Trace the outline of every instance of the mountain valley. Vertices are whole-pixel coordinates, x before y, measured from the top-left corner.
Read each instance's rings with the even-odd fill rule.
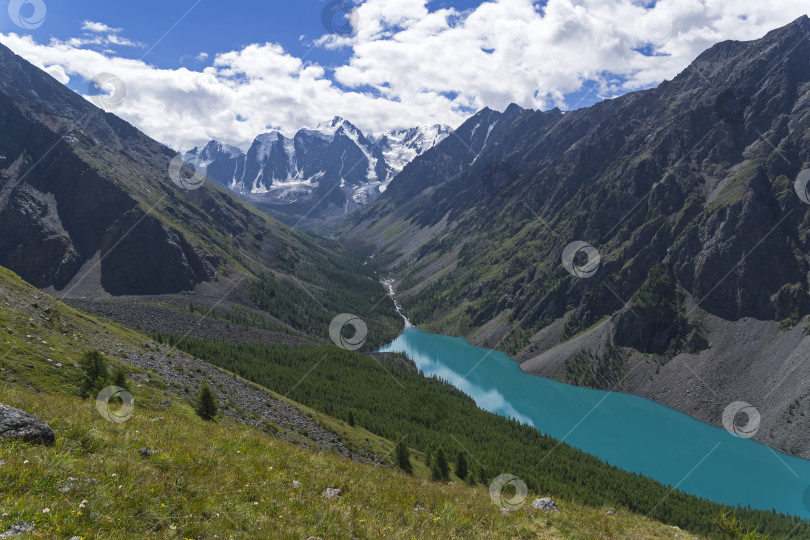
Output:
[[[171,149],[115,114],[115,94],[85,97],[64,84],[52,65],[45,70],[0,44],[0,371],[0,536],[87,538],[322,538],[810,538],[810,491],[792,480],[778,501],[763,484],[755,502],[690,489],[689,475],[716,481],[702,464],[724,443],[723,457],[751,448],[788,468],[810,455],[810,179],[810,18],[804,16],[756,40],[717,42],[671,80],[574,110],[482,107],[456,127],[430,122],[409,129],[361,130],[342,116],[296,131],[267,127],[246,150],[216,139],[186,152]],[[678,482],[648,471],[681,465],[644,441],[684,441],[695,425],[712,433],[694,444],[718,441]],[[9,407],[34,415],[55,436],[55,443],[20,438],[7,429]],[[646,452],[634,465],[581,443],[595,436],[622,456]],[[542,404],[562,386],[573,391],[558,400],[572,418]]]
[[[810,423],[796,420],[810,411],[805,352],[810,343],[804,332],[808,313],[807,204],[793,187],[810,162],[810,71],[810,19],[803,17],[757,41],[719,43],[698,57],[686,71],[656,87],[571,112],[506,109],[481,146],[474,137],[500,113],[485,109],[464,123],[447,139],[406,166],[378,200],[348,217],[343,234],[370,241],[381,251],[375,258],[398,277],[398,298],[414,324],[434,332],[467,337],[474,344],[503,350],[521,362],[522,370],[576,384],[640,394],[719,426],[727,405],[739,401],[754,404],[763,418],[756,439],[789,453],[809,457]]]

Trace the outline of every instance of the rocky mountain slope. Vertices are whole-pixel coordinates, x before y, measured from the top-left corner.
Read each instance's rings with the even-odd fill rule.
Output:
[[[331,121],[320,124],[314,129],[301,129],[290,139],[275,131],[257,136],[247,153],[239,149],[213,140],[202,148],[196,148],[184,154],[187,161],[206,167],[208,177],[264,210],[296,224],[309,217],[324,217],[344,215],[377,198],[386,188],[391,180],[407,163],[439,142],[452,131],[448,126],[435,125],[375,134],[367,138],[358,128],[343,118],[335,117]]]
[[[89,102],[0,45],[0,215],[4,235],[0,239],[0,265],[10,268],[29,282],[66,299],[83,297],[84,309],[94,309],[90,302],[128,298],[114,312],[131,324],[145,313],[139,306],[148,305],[152,326],[175,325],[177,306],[195,305],[223,318],[236,316],[229,306],[252,310],[255,325],[261,329],[291,333],[320,341],[328,340],[329,319],[342,312],[377,305],[375,313],[363,314],[372,334],[379,330],[389,338],[395,336],[400,324],[393,307],[377,302],[387,294],[371,266],[342,249],[340,245],[299,232],[263,214],[189,168],[182,168],[182,157],[138,131],[129,124]],[[269,304],[258,310],[248,290],[260,278],[291,298],[285,309]],[[107,96],[100,103],[114,106],[115,96]],[[299,327],[289,326],[293,317]]]
[[[810,160],[810,19],[803,17],[752,42],[722,42],[703,53],[677,77],[658,86],[571,112],[507,109],[479,146],[482,125],[498,114],[485,109],[462,125],[453,135],[406,166],[381,197],[349,218],[346,235],[371,240],[381,252],[377,257],[400,277],[398,289],[404,309],[415,323],[436,331],[467,336],[474,343],[504,350],[523,363],[524,370],[578,384],[638,393],[720,426],[725,407],[738,400],[753,404],[762,415],[756,439],[787,451],[809,457],[810,425],[797,419],[810,412],[809,368],[802,360],[810,349],[803,331],[810,308],[808,289],[810,213],[805,188]]]

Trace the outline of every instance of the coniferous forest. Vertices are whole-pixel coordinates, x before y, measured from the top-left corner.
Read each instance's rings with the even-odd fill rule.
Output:
[[[435,453],[440,448],[445,455],[454,456],[464,449],[473,470],[483,469],[483,480],[488,481],[503,473],[518,475],[534,492],[565,498],[587,505],[614,505],[698,533],[716,532],[714,520],[732,509],[741,525],[779,538],[792,533],[797,538],[810,536],[810,523],[771,511],[727,507],[689,495],[644,477],[621,470],[539,432],[535,428],[479,409],[471,398],[443,381],[404,370],[396,370],[367,355],[330,346],[316,346],[300,349],[269,348],[257,345],[203,341],[160,333],[158,340],[268,388],[293,400],[340,419],[349,420],[380,436],[396,441],[407,435],[408,446],[418,451]]]

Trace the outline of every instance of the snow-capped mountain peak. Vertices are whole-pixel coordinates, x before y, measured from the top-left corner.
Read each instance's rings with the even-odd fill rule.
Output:
[[[446,138],[454,130],[446,125],[435,124],[430,126],[424,126],[406,129],[373,133],[370,138],[381,150],[387,162],[393,171],[392,178],[403,169],[405,165]]]
[[[260,205],[269,205],[278,210],[300,211],[308,205],[324,206],[317,213],[323,215],[348,212],[375,199],[408,162],[432,147],[452,132],[448,126],[436,125],[376,133],[368,138],[353,124],[339,115],[319,124],[314,128],[304,128],[298,131],[293,138],[287,138],[276,130],[258,135],[247,152],[217,141],[210,141],[203,149],[195,148],[186,154],[186,159],[196,160],[207,165],[209,177],[232,190],[244,198]]]

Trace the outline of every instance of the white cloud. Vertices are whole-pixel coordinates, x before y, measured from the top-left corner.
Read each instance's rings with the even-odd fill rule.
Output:
[[[65,72],[64,68],[59,65],[52,65],[44,68],[44,70],[61,83],[63,84],[67,84],[70,82],[70,78]]]
[[[276,43],[257,44],[215,55],[212,65],[198,72],[187,69],[159,69],[146,63],[89,50],[87,46],[133,43],[119,37],[119,29],[88,21],[83,28],[93,35],[42,44],[14,34],[0,35],[0,41],[62,81],[75,76],[88,80],[101,71],[117,74],[129,86],[125,103],[114,111],[153,137],[181,150],[215,138],[244,147],[269,126],[279,126],[288,134],[336,115],[345,116],[365,131],[400,128],[436,122],[458,125],[472,110],[487,106],[502,109],[513,101],[528,108],[573,107],[579,103],[566,101],[566,96],[580,90],[585,82],[594,81],[598,92],[589,98],[606,97],[649,86],[674,76],[710,45],[725,39],[754,39],[803,15],[807,4],[794,0],[773,0],[766,5],[759,0],[660,0],[651,8],[629,0],[551,0],[541,9],[529,0],[494,0],[464,12],[448,9],[430,9],[428,0],[365,0],[354,13],[355,31],[351,36],[328,35],[314,41],[319,47],[342,48],[350,53],[350,60],[333,71],[292,56]],[[208,59],[205,52],[197,60]]]
[[[86,20],[84,21],[82,26],[82,30],[95,33],[116,33],[121,31],[121,28],[113,28],[103,23]]]
[[[196,60],[200,61],[204,61],[208,59],[209,55],[207,52],[201,52],[196,56]]]

